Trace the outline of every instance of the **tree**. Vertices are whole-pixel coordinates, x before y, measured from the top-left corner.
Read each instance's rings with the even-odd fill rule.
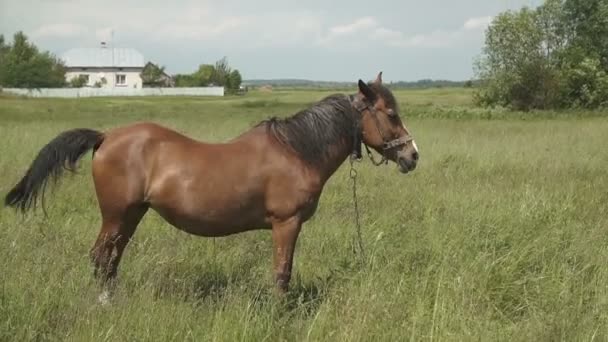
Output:
[[[237,69],[233,69],[229,66],[227,58],[223,57],[214,64],[201,64],[197,71],[189,75],[176,75],[175,82],[177,87],[191,87],[215,85],[216,86],[222,86],[226,88],[227,92],[233,92],[239,89],[242,82],[242,77],[240,73]]]
[[[583,107],[592,108],[608,105],[608,93],[606,75],[608,71],[608,0],[546,0],[542,5],[535,9],[524,8],[518,11],[504,12],[497,16],[486,31],[486,39],[482,57],[476,65],[476,72],[482,86],[476,95],[476,100],[483,105],[497,105],[526,110],[536,108],[540,109],[562,107]]]
[[[7,44],[6,46],[4,35],[0,35],[0,86],[4,85],[6,83],[4,82],[6,75],[6,67],[7,69],[6,60],[6,56],[10,48]]]
[[[215,64],[214,72],[212,82],[218,85],[227,86],[228,77],[231,71],[227,58],[223,57],[222,59],[218,60]]]
[[[207,86],[214,82],[215,72],[215,66],[208,64],[201,64],[196,72],[192,76],[198,86]]]
[[[10,46],[7,45],[5,41],[4,35],[0,34],[0,58],[1,58],[10,50]]]
[[[194,87],[199,86],[196,81],[192,75],[178,74],[176,75],[175,76],[175,86],[178,87]]]
[[[148,62],[142,71],[140,75],[142,79],[142,83],[144,87],[161,87],[166,84],[165,73],[165,66],[159,66],[153,63]]]
[[[565,50],[561,67],[564,76],[562,94],[563,102],[572,106],[592,108],[608,105],[608,0],[565,0],[564,5],[564,18],[569,44]]]
[[[228,77],[227,88],[231,90],[237,90],[239,89],[242,82],[242,79],[241,75],[239,71],[235,69],[230,73]]]
[[[484,50],[484,58],[478,63],[478,76],[482,81],[483,87],[477,95],[477,99],[481,104],[492,105],[510,106],[516,109],[528,109],[538,107],[548,108],[551,99],[543,89],[543,84],[550,81],[552,76],[550,70],[545,66],[546,46],[543,31],[538,28],[538,13],[524,7],[521,11],[513,12],[509,11],[498,15],[486,32],[486,40]]]
[[[26,36],[21,32],[17,32],[14,36],[12,45],[5,45],[3,36],[0,46],[0,85],[11,87],[38,88],[47,87],[61,87],[65,85],[65,68],[62,62],[49,52],[39,52],[36,46],[29,42]]]
[[[600,61],[604,70],[608,69],[608,0],[566,0],[563,5],[564,17],[565,24],[569,31],[569,37],[571,41],[570,48],[576,50],[583,51],[589,57]]]

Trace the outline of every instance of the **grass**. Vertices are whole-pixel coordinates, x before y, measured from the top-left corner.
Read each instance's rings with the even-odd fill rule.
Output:
[[[152,212],[144,218],[120,265],[118,293],[110,307],[96,305],[97,288],[92,280],[88,254],[100,226],[90,173],[90,157],[83,160],[80,174],[67,178],[46,201],[48,217],[39,212],[24,217],[2,207],[0,215],[0,340],[135,341],[224,341],[299,340],[322,341],[593,341],[608,340],[608,173],[608,121],[603,113],[515,113],[481,110],[470,105],[470,94],[461,89],[395,92],[422,153],[420,167],[412,174],[401,176],[394,167],[373,167],[367,160],[357,165],[364,242],[369,258],[362,266],[351,250],[355,233],[348,166],[344,165],[326,185],[317,214],[305,226],[298,242],[292,290],[285,301],[274,297],[271,270],[271,239],[268,231],[251,232],[215,240],[191,236],[174,229]],[[327,94],[322,91],[279,91],[224,98],[142,98],[50,99],[0,98],[0,175],[0,193],[5,194],[22,175],[39,149],[60,132],[73,127],[109,128],[141,120],[152,120],[207,141],[225,141],[269,115],[288,115]],[[450,110],[470,114],[451,117]]]

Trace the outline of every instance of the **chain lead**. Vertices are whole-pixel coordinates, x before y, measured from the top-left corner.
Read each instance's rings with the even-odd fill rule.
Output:
[[[354,166],[354,158],[350,158],[350,171],[349,175],[352,180],[353,200],[354,202],[355,220],[357,236],[357,241],[360,255],[365,259],[365,251],[363,245],[362,237],[361,232],[361,228],[359,215],[358,202],[356,190],[356,186],[357,172]]]

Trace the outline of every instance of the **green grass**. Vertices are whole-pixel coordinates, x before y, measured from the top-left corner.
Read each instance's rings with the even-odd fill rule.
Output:
[[[374,167],[367,161],[357,164],[364,242],[370,260],[362,266],[351,250],[355,233],[348,165],[344,165],[326,185],[317,214],[306,224],[299,239],[291,293],[285,301],[274,297],[271,270],[271,241],[269,231],[252,232],[214,240],[190,236],[171,227],[151,211],[144,219],[122,261],[115,301],[108,307],[99,306],[88,253],[99,230],[99,217],[90,174],[90,158],[83,158],[80,174],[69,177],[46,200],[48,218],[40,212],[24,217],[2,207],[0,216],[0,340],[137,341],[267,340],[356,341],[601,341],[608,340],[608,152],[608,121],[603,113],[514,113],[473,108],[468,91],[448,89],[395,92],[422,153],[419,167],[413,174],[400,175],[394,166]],[[321,91],[276,91],[268,94],[252,93],[244,97],[210,98],[106,98],[65,100],[0,97],[0,175],[0,192],[3,196],[18,181],[39,149],[62,130],[78,127],[104,129],[142,120],[152,120],[207,141],[225,141],[269,115],[288,115],[329,93]]]

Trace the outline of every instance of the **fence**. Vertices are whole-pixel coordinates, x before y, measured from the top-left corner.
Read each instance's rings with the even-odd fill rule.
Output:
[[[141,88],[137,89],[133,88],[46,88],[34,89],[12,88],[0,88],[3,92],[18,95],[24,95],[30,97],[72,98],[85,97],[100,97],[105,96],[109,97],[116,96],[176,96],[180,95],[184,96],[224,96],[224,87],[179,87],[177,88]]]

